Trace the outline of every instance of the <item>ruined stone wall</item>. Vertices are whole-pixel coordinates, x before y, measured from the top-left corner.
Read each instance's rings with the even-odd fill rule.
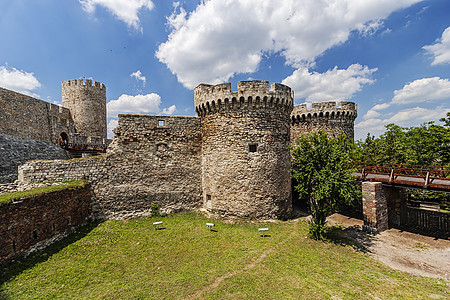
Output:
[[[26,253],[33,249],[47,245],[56,239],[61,238],[72,229],[85,223],[90,216],[91,212],[91,197],[89,185],[84,187],[70,188],[29,197],[8,203],[4,203],[0,205],[0,263],[3,263],[15,257]]]
[[[200,85],[194,89],[196,110],[201,119],[202,141],[202,186],[204,207],[210,211],[224,215],[242,217],[271,218],[281,218],[290,216],[292,207],[290,174],[290,155],[287,146],[289,139],[289,117],[293,104],[293,93],[289,87],[278,84],[272,84],[270,91],[268,81],[238,82],[238,92],[232,92],[230,83],[213,86]]]
[[[108,178],[96,191],[102,210],[108,214],[114,216],[118,213],[133,216],[150,214],[151,204],[156,204],[164,211],[188,210],[198,208],[201,204],[201,169],[200,165],[201,145],[200,120],[196,117],[136,115],[119,114],[119,119],[113,140],[108,149],[107,160]]]
[[[348,135],[353,141],[354,135],[354,121],[357,116],[357,107],[355,103],[342,101],[343,102],[324,102],[312,103],[312,108],[308,110],[306,104],[296,105],[291,114],[291,143],[294,144],[298,138],[306,134],[321,130],[327,133],[331,136],[334,134],[338,135],[341,131]]]
[[[75,132],[74,124],[72,120],[68,109],[28,96],[2,88],[0,88],[0,133],[2,134],[30,139],[47,141],[57,145],[61,133],[64,132],[69,135]]]
[[[194,209],[201,205],[201,176],[200,157],[201,149],[200,120],[196,117],[184,117],[137,115],[124,115],[120,114],[118,126],[115,130],[116,134],[106,156],[67,160],[45,161],[35,161],[29,162],[19,167],[19,182],[32,182],[85,179],[91,182],[93,195],[95,200],[93,207],[95,216],[99,218],[119,218],[146,215],[150,214],[152,204],[156,204],[165,212]]]
[[[62,105],[70,110],[78,133],[83,136],[89,136],[100,137],[106,139],[107,135],[106,110],[106,87],[102,83],[96,82],[92,82],[92,80],[75,79],[75,80],[62,81]]]
[[[48,141],[25,138],[2,134],[0,134],[0,183],[11,182],[17,179],[17,174],[18,166],[29,160],[42,159],[68,159],[66,152],[60,147]]]
[[[94,156],[96,157],[82,158],[78,158],[67,160],[40,160],[30,161],[18,167],[18,179],[20,183],[39,182],[75,180],[86,180],[94,184],[106,177],[106,156]]]

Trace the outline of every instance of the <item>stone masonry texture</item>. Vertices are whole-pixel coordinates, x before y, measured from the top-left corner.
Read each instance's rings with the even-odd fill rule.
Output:
[[[86,136],[100,137],[106,139],[107,137],[106,110],[106,88],[102,83],[96,82],[92,82],[92,80],[75,79],[75,80],[62,81],[62,105],[70,110],[73,119],[75,123],[78,134]]]
[[[321,130],[327,133],[329,136],[338,135],[342,132],[348,135],[353,141],[354,135],[354,121],[357,116],[357,107],[355,103],[343,101],[341,102],[326,102],[312,103],[312,108],[307,108],[306,104],[296,105],[291,114],[291,143],[294,144],[298,138],[306,134],[316,131]]]
[[[196,111],[201,118],[202,134],[202,186],[204,206],[207,210],[228,216],[266,218],[282,218],[289,217],[292,209],[290,171],[290,153],[288,149],[289,137],[289,120],[293,104],[293,93],[289,87],[279,84],[273,84],[269,91],[269,82],[265,81],[238,82],[238,92],[231,92],[231,84],[223,84],[214,86],[200,85],[194,90]]]
[[[0,263],[3,263],[18,256],[25,254],[33,249],[44,246],[58,238],[61,238],[71,230],[85,223],[91,214],[91,195],[89,185],[83,187],[70,188],[29,197],[12,202],[0,204]]]
[[[94,199],[94,213],[97,218],[120,218],[147,215],[151,213],[151,206],[156,203],[163,213],[184,210],[192,210],[201,207],[201,150],[200,119],[196,117],[185,117],[138,115],[131,115],[119,114],[119,126],[115,130],[115,135],[106,156],[67,160],[47,161],[34,161],[26,163],[19,168],[19,181],[24,182],[34,182],[64,180],[77,180],[84,179],[91,182]]]
[[[381,182],[363,182],[362,185],[363,202],[363,206],[364,224],[377,229],[378,233],[387,229],[388,229],[388,217],[387,196],[384,188]]]
[[[68,109],[57,105],[51,104],[41,100],[5,89],[0,88],[0,134],[45,141],[57,144],[62,132],[69,134],[74,132],[75,128]]]
[[[103,84],[89,80],[77,79],[62,82],[63,107],[53,104],[2,88],[0,88],[0,183],[12,181],[17,174],[18,165],[28,160],[41,159],[50,159],[67,158],[67,154],[58,146],[62,136],[69,145],[78,145],[82,147],[86,145],[95,145],[101,147],[107,143],[106,136],[106,88]]]
[[[17,179],[17,174],[18,166],[30,160],[41,159],[68,159],[66,152],[60,147],[48,141],[39,140],[13,136],[9,135],[0,134],[0,183],[9,182],[13,181]]]
[[[333,102],[313,105],[311,110],[302,105],[293,107],[293,91],[285,85],[263,81],[245,81],[238,83],[237,91],[232,91],[230,83],[215,85],[201,84],[194,89],[195,109],[199,117],[139,115],[120,114],[114,137],[104,156],[80,159],[43,161],[30,161],[19,167],[19,183],[79,179],[88,180],[91,184],[94,216],[98,218],[123,218],[150,214],[152,205],[156,204],[164,212],[205,208],[211,212],[234,217],[279,218],[289,217],[292,209],[290,169],[291,159],[287,144],[295,137],[323,127],[330,132],[341,131],[353,136],[353,121],[356,116],[356,104],[347,102],[337,105]],[[78,104],[85,107],[80,110],[87,125],[97,120],[102,124],[104,119],[95,117],[94,111],[102,111],[102,107],[97,105],[104,96],[105,88],[101,83],[79,80],[63,81],[63,103],[68,106]],[[100,134],[102,129],[91,124],[85,134]],[[74,127],[79,128],[78,118],[73,118]]]

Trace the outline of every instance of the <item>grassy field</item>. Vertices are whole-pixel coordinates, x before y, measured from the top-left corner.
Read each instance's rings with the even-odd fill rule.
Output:
[[[180,298],[221,299],[225,298],[242,299],[370,299],[378,297],[382,299],[431,298],[449,298],[448,285],[442,280],[419,277],[396,271],[382,265],[365,254],[357,251],[353,247],[337,242],[319,242],[307,238],[307,223],[303,220],[260,224],[243,221],[237,224],[225,224],[218,220],[212,220],[194,213],[182,213],[160,218],[140,218],[123,221],[109,221],[84,227],[66,239],[27,259],[16,262],[1,270],[1,281],[0,298],[9,299],[91,299],[95,298],[116,299],[145,298],[169,299]],[[257,229],[262,226],[269,227],[269,237],[260,237]],[[151,222],[163,220],[163,230],[155,231]],[[209,232],[205,224],[212,221],[216,224],[215,231]]]

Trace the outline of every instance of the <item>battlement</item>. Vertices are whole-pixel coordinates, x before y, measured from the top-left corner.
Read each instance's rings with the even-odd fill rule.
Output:
[[[346,119],[349,121],[353,122],[357,116],[357,105],[353,102],[342,101],[340,102],[328,101],[330,102],[320,102],[312,103],[312,108],[307,108],[307,104],[296,105],[291,113],[292,123],[305,122],[317,120],[322,119]]]
[[[194,99],[195,109],[198,115],[201,116],[223,110],[251,108],[259,109],[263,109],[267,108],[280,110],[288,112],[292,111],[294,94],[291,88],[285,85],[277,83],[270,84],[270,90],[268,81],[241,81],[237,83],[237,92],[231,91],[231,83],[224,83],[215,85],[201,84],[194,89]]]
[[[106,90],[106,89],[105,85],[99,82],[90,80],[91,79],[74,79],[72,80],[62,81],[62,86],[63,88],[70,87],[75,87],[73,86],[79,87],[83,86],[84,87],[92,87],[97,88],[102,90]]]

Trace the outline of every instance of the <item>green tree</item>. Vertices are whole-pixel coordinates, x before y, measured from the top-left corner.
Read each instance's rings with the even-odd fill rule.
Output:
[[[311,135],[298,139],[296,147],[291,147],[293,158],[291,173],[292,178],[297,182],[295,189],[299,194],[299,199],[306,199],[309,205],[312,217],[309,227],[311,237],[317,239],[323,239],[326,217],[335,212],[339,204],[350,204],[355,197],[359,197],[360,192],[352,175],[352,171],[347,167],[351,164],[351,159],[354,149],[354,145],[345,134],[330,139],[325,132],[319,132]]]
[[[450,166],[450,112],[448,112],[447,117],[439,120],[445,124],[441,125],[430,122],[424,123],[418,126],[412,127],[403,127],[393,124],[386,125],[386,131],[380,137],[376,138],[368,134],[365,140],[356,142],[356,151],[355,160],[360,162],[380,164],[404,164],[428,166],[436,165],[439,166]],[[410,199],[418,201],[426,201],[439,202],[443,205],[447,205],[448,201],[448,194],[427,191],[409,190],[410,195]]]
[[[357,151],[356,160],[363,162],[379,164],[384,163],[420,165],[450,165],[450,113],[447,113],[448,118],[439,120],[445,123],[443,126],[435,124],[434,122],[429,122],[413,127],[403,127],[393,124],[386,125],[386,131],[380,137],[376,138],[369,134],[364,141],[356,141]]]

